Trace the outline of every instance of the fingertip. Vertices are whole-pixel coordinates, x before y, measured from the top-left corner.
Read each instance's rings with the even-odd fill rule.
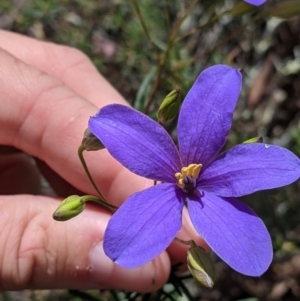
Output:
[[[170,273],[171,266],[169,257],[166,252],[161,253],[159,256],[150,262],[140,267],[128,269],[129,268],[124,268],[118,265],[105,255],[103,248],[103,242],[98,242],[92,249],[90,253],[90,267],[89,280],[96,285],[102,288],[119,289],[144,293],[155,291],[162,287],[166,283]]]
[[[211,251],[209,247],[202,237],[197,232],[192,223],[188,213],[187,208],[184,208],[182,218],[182,229],[178,232],[177,237],[182,240],[187,241],[193,240],[197,244],[195,245],[202,247],[207,252]],[[172,264],[183,263],[183,268],[184,266],[186,270],[187,251],[190,247],[188,244],[186,245],[175,240],[174,240],[170,246],[168,247],[167,251],[171,259]]]

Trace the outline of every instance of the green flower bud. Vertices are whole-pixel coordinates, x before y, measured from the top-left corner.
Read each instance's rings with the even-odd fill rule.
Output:
[[[260,137],[255,137],[247,140],[243,142],[243,144],[258,143],[262,143],[263,141],[263,137],[259,136]]]
[[[187,252],[187,265],[189,270],[194,278],[203,286],[207,288],[212,288],[214,284],[215,278],[216,277],[214,265],[210,257],[205,251],[204,249],[196,245],[194,241],[191,241],[191,247]]]
[[[179,112],[180,104],[181,103],[180,96],[180,91],[181,90],[178,89],[171,91],[165,98],[162,102],[158,110],[157,115],[158,121],[161,123],[165,123],[172,120],[176,117]]]
[[[72,195],[63,200],[53,214],[53,219],[57,220],[58,221],[65,221],[70,219],[76,216],[82,212],[84,210],[85,206],[85,202],[82,197],[80,197],[76,195]]]
[[[101,141],[87,128],[84,133],[84,135],[81,144],[87,152],[88,151],[95,151],[100,150],[105,148],[105,147]]]

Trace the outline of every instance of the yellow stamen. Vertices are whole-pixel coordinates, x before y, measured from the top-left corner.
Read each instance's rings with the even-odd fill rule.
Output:
[[[179,172],[178,171],[175,175],[175,177],[178,181],[179,180],[182,178],[182,174]]]
[[[200,171],[202,167],[202,164],[197,164],[199,165],[193,164],[193,166],[191,168],[192,177],[195,179],[197,179],[199,175]]]
[[[181,188],[184,188],[185,186],[184,181],[183,183],[183,179],[181,179],[177,181],[177,185]]]
[[[183,189],[185,187],[184,180],[185,177],[189,176],[196,180],[198,177],[202,167],[202,164],[190,164],[186,167],[182,167],[181,172],[182,173],[178,172],[175,175],[176,180],[177,178],[177,185],[181,188]]]
[[[181,169],[181,173],[183,177],[187,176],[188,171],[188,167],[184,167]]]

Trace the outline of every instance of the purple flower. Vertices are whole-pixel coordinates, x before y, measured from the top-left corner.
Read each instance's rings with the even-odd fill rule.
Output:
[[[246,2],[255,6],[259,6],[266,2],[268,0],[243,0]]]
[[[291,152],[278,146],[259,143],[238,145],[218,155],[224,144],[231,125],[233,112],[241,89],[241,75],[239,71],[228,66],[218,65],[205,70],[198,78],[183,102],[178,121],[178,149],[164,128],[145,115],[131,108],[117,104],[104,107],[89,122],[89,128],[104,144],[113,157],[134,173],[144,177],[163,182],[130,196],[111,218],[104,236],[104,248],[106,255],[123,267],[137,267],[151,260],[167,248],[182,226],[182,206],[187,205],[193,225],[214,252],[233,268],[243,274],[254,276],[261,275],[268,267],[272,259],[272,246],[269,234],[263,222],[251,209],[235,198],[258,191],[283,186],[296,181],[300,175],[300,160]]]

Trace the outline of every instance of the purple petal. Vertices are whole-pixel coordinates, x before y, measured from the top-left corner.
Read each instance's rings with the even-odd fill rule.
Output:
[[[268,0],[243,0],[246,2],[253,5],[257,6],[261,5],[267,1]]]
[[[275,188],[287,185],[297,180],[300,176],[300,160],[291,152],[281,147],[273,145],[269,145],[261,143],[254,143],[252,144],[240,144],[219,155],[215,161],[200,175],[198,186],[201,190],[210,191],[220,196],[227,197],[236,197],[250,194],[256,191]]]
[[[207,165],[211,160],[220,150],[224,144],[229,130],[231,126],[232,115],[241,90],[241,75],[239,71],[228,66],[222,65],[216,65],[205,70],[200,75],[188,93],[184,101],[179,115],[178,126],[178,137],[179,149],[182,157],[183,165],[186,166],[191,163]]]
[[[201,200],[188,200],[188,208],[192,223],[196,229],[215,253],[234,269],[243,274],[251,276],[258,276],[265,272],[269,266],[273,257],[271,238],[262,220],[247,206],[236,199],[222,198],[207,192],[202,192]]]
[[[133,195],[122,205],[112,217],[109,222],[104,237],[104,250],[107,256],[123,267],[132,268],[140,266],[150,261],[167,248],[174,238],[180,229],[182,224],[183,194],[174,184],[160,184]]]
[[[157,123],[145,115],[133,109],[126,106],[114,104],[103,107],[96,115],[90,118],[89,123],[89,128],[94,135],[104,144],[112,156],[118,160],[123,165],[133,172],[137,174],[148,178],[166,182],[175,182],[174,174],[182,169],[178,151],[169,134]]]

